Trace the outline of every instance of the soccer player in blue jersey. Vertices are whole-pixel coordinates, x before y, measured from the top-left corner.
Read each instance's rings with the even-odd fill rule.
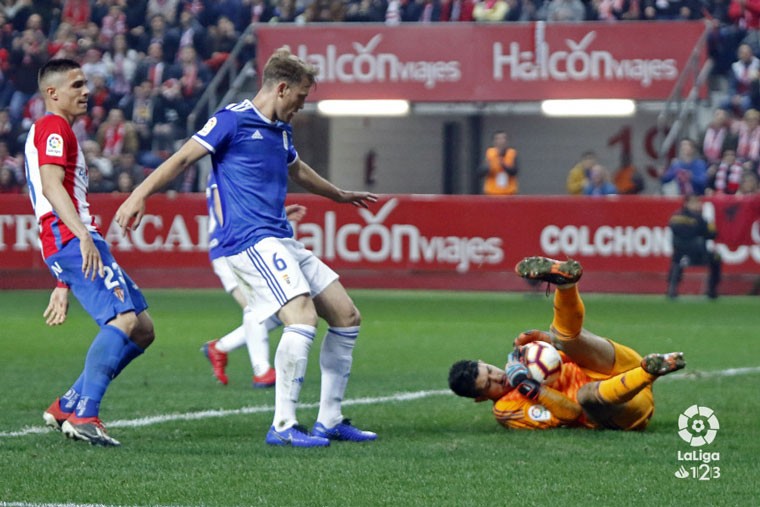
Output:
[[[153,323],[146,310],[147,304],[139,289],[115,261],[97,227],[87,199],[88,171],[82,151],[71,127],[75,119],[86,114],[89,92],[86,79],[78,62],[65,59],[55,59],[46,63],[39,72],[38,81],[47,114],[33,124],[28,135],[25,147],[26,167],[30,198],[38,221],[43,256],[48,267],[59,282],[43,315],[49,325],[62,324],[66,318],[70,290],[100,327],[88,351],[81,374],[64,395],[54,401],[42,415],[46,424],[63,432],[67,437],[105,446],[119,446],[119,442],[108,434],[99,417],[100,403],[111,381],[152,343],[154,336]]]
[[[378,199],[374,193],[342,190],[320,176],[299,157],[293,143],[291,119],[301,109],[315,81],[316,69],[295,56],[286,48],[279,48],[269,59],[264,68],[261,87],[253,99],[229,106],[217,112],[199,131],[137,187],[117,211],[115,221],[124,228],[138,226],[145,212],[145,200],[199,159],[210,153],[220,201],[220,249],[240,281],[248,300],[261,322],[275,313],[285,326],[275,356],[276,381],[274,419],[265,439],[268,444],[307,447],[328,446],[331,440],[364,441],[377,439],[375,433],[358,429],[342,414],[342,401],[352,365],[352,353],[360,329],[360,314],[335,273],[300,243],[292,239],[293,232],[284,211],[288,177],[310,192],[339,202],[364,207]],[[311,432],[297,422],[296,409],[311,347],[315,337],[318,316],[324,318],[329,326],[320,351],[321,383],[320,409]]]

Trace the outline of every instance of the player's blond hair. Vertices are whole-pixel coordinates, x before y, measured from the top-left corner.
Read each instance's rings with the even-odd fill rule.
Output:
[[[289,84],[300,84],[305,77],[310,85],[315,83],[317,70],[313,65],[306,62],[293,54],[286,45],[274,51],[264,66],[262,84],[264,86],[272,85],[283,81]]]

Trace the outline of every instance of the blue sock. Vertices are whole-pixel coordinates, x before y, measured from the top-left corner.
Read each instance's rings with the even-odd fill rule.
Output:
[[[83,384],[81,394],[76,410],[76,416],[81,418],[98,416],[99,412],[99,406],[107,388],[113,378],[122,358],[122,352],[129,339],[124,332],[114,326],[104,325],[94,339],[87,354],[85,361]]]
[[[60,408],[63,412],[70,413],[74,411],[79,400],[84,380],[84,372],[82,372],[79,377],[64,395],[60,398],[59,405]]]
[[[128,339],[123,348],[121,356],[120,361],[112,378],[116,378],[127,365],[134,359],[143,353],[144,349],[141,348],[130,339]]]

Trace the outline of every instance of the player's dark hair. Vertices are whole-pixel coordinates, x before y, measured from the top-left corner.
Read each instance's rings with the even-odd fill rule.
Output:
[[[42,83],[45,78],[49,75],[59,73],[67,72],[74,69],[80,69],[81,65],[77,62],[71,59],[61,58],[63,59],[53,59],[44,64],[38,74],[38,83]]]
[[[456,394],[463,397],[476,398],[481,394],[476,387],[476,381],[479,371],[479,365],[477,361],[469,360],[460,360],[452,365],[449,371],[448,383],[451,390]]]
[[[265,84],[275,83],[283,81],[289,84],[296,84],[300,83],[305,76],[311,85],[315,82],[317,69],[312,65],[307,63],[293,54],[287,46],[275,50],[268,60],[264,68],[262,82]]]

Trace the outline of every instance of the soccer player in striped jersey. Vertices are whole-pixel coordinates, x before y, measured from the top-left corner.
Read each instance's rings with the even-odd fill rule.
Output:
[[[328,446],[331,440],[365,441],[376,439],[375,433],[358,429],[341,413],[342,401],[351,369],[353,349],[360,330],[360,314],[334,272],[300,243],[292,239],[293,231],[285,216],[284,207],[288,177],[308,191],[341,203],[348,203],[365,208],[378,199],[373,193],[342,190],[320,176],[299,157],[293,142],[291,119],[301,109],[315,81],[316,69],[295,56],[285,47],[273,53],[264,67],[261,87],[253,99],[229,106],[215,113],[199,131],[137,187],[117,211],[115,219],[122,227],[137,227],[144,213],[146,199],[196,161],[210,153],[219,195],[221,224],[219,249],[240,281],[248,302],[262,322],[275,313],[285,326],[275,356],[276,383],[274,420],[264,440],[269,444],[308,447]],[[321,384],[320,407],[316,422],[311,431],[298,424],[296,409],[319,316],[324,318],[329,326],[320,350]]]
[[[268,332],[282,325],[277,316],[271,316],[263,323],[259,322],[253,309],[249,306],[236,278],[225,258],[219,250],[220,238],[219,222],[221,213],[218,196],[218,189],[212,171],[207,182],[206,195],[208,212],[209,256],[214,272],[220,280],[226,292],[230,294],[243,309],[243,324],[218,339],[207,342],[200,349],[212,365],[213,375],[223,385],[228,385],[228,377],[226,373],[229,352],[246,345],[253,370],[252,387],[257,388],[267,388],[275,385],[276,373],[269,361],[269,347]],[[291,222],[297,222],[305,215],[306,209],[303,205],[294,204],[285,207],[287,219]]]
[[[40,70],[38,80],[47,113],[33,125],[28,134],[25,149],[26,167],[30,198],[38,221],[43,258],[58,282],[44,315],[51,326],[65,321],[69,288],[100,328],[90,347],[80,376],[63,396],[55,400],[43,414],[46,424],[62,431],[67,437],[105,446],[119,446],[119,442],[108,434],[99,417],[100,403],[111,381],[152,343],[154,336],[153,323],[146,310],[147,304],[139,289],[115,261],[96,226],[87,201],[88,172],[83,153],[70,126],[76,118],[86,114],[89,91],[84,73],[77,62],[65,58],[48,61]]]
[[[516,266],[517,273],[524,278],[557,284],[554,296],[554,316],[550,333],[533,330],[521,334],[515,341],[516,348],[533,341],[544,341],[552,344],[560,351],[563,361],[560,377],[550,385],[541,384],[531,378],[527,368],[512,353],[504,369],[479,361],[462,360],[452,366],[449,373],[449,386],[456,394],[480,401],[490,400],[494,401],[493,412],[499,423],[508,428],[525,429],[546,429],[563,426],[625,430],[645,430],[654,412],[652,384],[661,376],[683,368],[685,364],[682,353],[650,354],[643,358],[635,351],[611,340],[600,337],[583,328],[585,308],[577,287],[582,271],[580,264],[571,260],[562,262],[542,257],[527,257]]]

